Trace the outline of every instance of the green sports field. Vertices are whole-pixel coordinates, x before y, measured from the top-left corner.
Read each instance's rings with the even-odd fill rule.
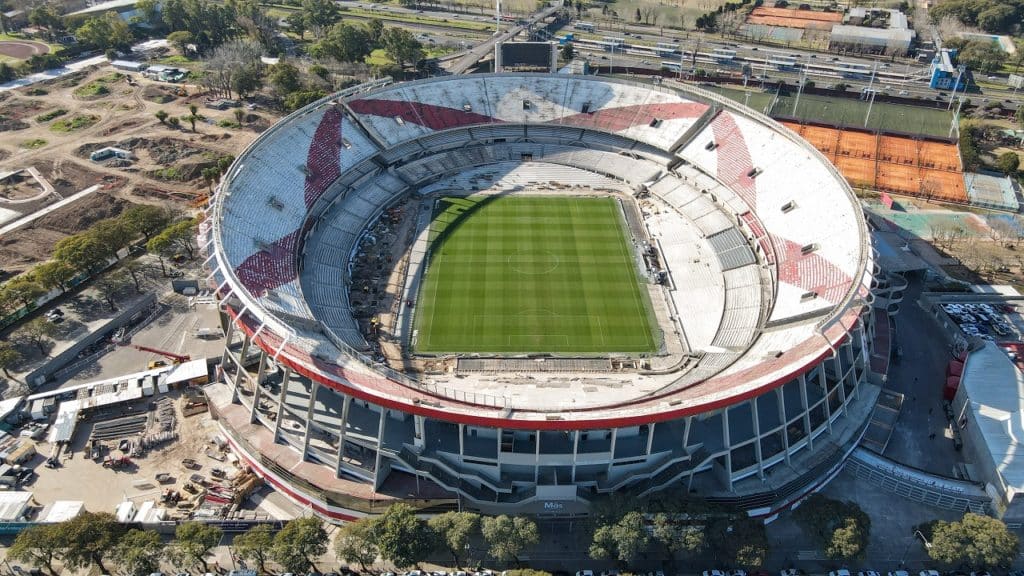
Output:
[[[610,198],[515,196],[441,199],[431,227],[431,253],[416,307],[414,348],[417,353],[490,353],[509,354],[538,353],[598,355],[615,352],[640,353],[657,351],[658,343],[646,291],[641,284],[616,199]]]

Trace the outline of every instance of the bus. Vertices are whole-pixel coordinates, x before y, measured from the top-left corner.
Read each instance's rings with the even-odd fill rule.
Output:
[[[602,38],[603,42],[616,46],[622,46],[625,42],[624,38],[612,37],[606,37],[608,36]]]
[[[860,78],[868,76],[871,74],[871,67],[866,64],[855,63],[839,62],[836,67],[837,71],[845,78]]]
[[[574,28],[581,31],[589,32],[593,32],[597,29],[594,23],[586,22],[574,22]]]
[[[655,48],[656,55],[664,57],[672,55],[678,53],[679,48],[679,44],[668,43],[658,42]]]
[[[680,72],[682,68],[680,62],[670,61],[662,61],[660,63],[661,69],[676,72]]]
[[[722,48],[715,48],[712,52],[711,56],[715,60],[721,62],[726,62],[734,60],[736,56],[736,51],[734,50]]]
[[[795,57],[783,54],[774,53],[767,56],[767,64],[781,70],[788,70],[796,68],[796,59]]]

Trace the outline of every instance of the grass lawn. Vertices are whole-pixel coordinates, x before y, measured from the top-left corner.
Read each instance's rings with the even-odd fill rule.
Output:
[[[835,125],[863,127],[869,104],[868,102],[849,98],[836,98],[816,95],[802,94],[794,113],[795,94],[780,97],[771,113],[773,117],[793,117],[805,120],[815,120]],[[910,106],[876,101],[871,108],[871,114],[867,128],[923,134],[947,137],[953,114],[943,108]]]
[[[640,281],[617,201],[612,198],[542,197],[524,196],[497,197],[443,198],[431,227],[431,254],[417,304],[414,348],[421,353],[547,353],[597,355],[615,352],[642,353],[655,351],[659,346],[647,293]]]

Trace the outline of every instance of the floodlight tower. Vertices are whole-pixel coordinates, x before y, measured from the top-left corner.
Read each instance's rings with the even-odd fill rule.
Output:
[[[495,35],[500,34],[501,10],[501,0],[495,0],[496,4],[495,5],[495,18],[496,28]]]

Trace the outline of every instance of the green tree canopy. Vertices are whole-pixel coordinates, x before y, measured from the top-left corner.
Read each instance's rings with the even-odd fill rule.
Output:
[[[57,525],[59,532],[58,538],[64,542],[66,547],[63,560],[66,567],[77,570],[81,570],[95,564],[102,572],[108,572],[103,564],[104,558],[109,554],[125,531],[125,527],[112,514],[104,512],[97,513],[85,511],[73,518]]]
[[[25,274],[13,279],[4,284],[2,288],[8,295],[8,297],[18,302],[23,306],[31,306],[42,296],[47,292],[41,283],[37,281],[33,275]]]
[[[590,556],[595,559],[615,559],[623,563],[630,563],[648,550],[650,543],[650,537],[646,529],[643,515],[637,511],[627,512],[617,523],[601,525],[595,530],[589,552]]]
[[[126,572],[130,574],[149,574],[160,571],[160,561],[164,552],[164,543],[157,532],[146,530],[132,529],[122,536],[111,550],[109,554],[110,559],[116,563]]]
[[[57,574],[53,567],[53,561],[60,558],[64,547],[64,542],[60,537],[58,525],[54,524],[35,524],[19,532],[14,541],[7,551],[7,557],[16,561],[22,562],[48,570],[52,574]]]
[[[407,567],[423,561],[434,547],[433,535],[426,523],[417,517],[410,506],[400,503],[391,505],[386,512],[376,519],[375,532],[381,557],[399,568]]]
[[[133,34],[127,23],[114,11],[110,11],[100,16],[90,18],[84,22],[82,26],[76,29],[75,34],[79,41],[101,50],[112,49],[129,50],[133,42]]]
[[[349,563],[358,563],[365,573],[375,561],[380,553],[376,543],[375,524],[375,518],[363,518],[343,525],[334,541],[334,551],[338,557]]]
[[[503,561],[513,561],[518,562],[518,556],[535,545],[539,542],[539,532],[536,524],[530,519],[518,516],[512,517],[503,515],[495,517],[483,517],[482,522],[482,533],[489,547],[489,554],[496,559]]]
[[[657,513],[653,520],[653,538],[663,545],[671,554],[684,554],[688,556],[694,555],[703,550],[706,544],[704,533],[702,527],[675,520],[671,515],[664,513]]]
[[[341,15],[338,7],[332,0],[302,0],[301,7],[302,13],[308,28],[313,33],[316,38],[320,38],[325,31],[337,22],[341,20]]]
[[[268,78],[270,84],[276,94],[281,98],[293,92],[300,90],[302,86],[300,73],[297,67],[287,62],[282,61],[271,68]]]
[[[931,545],[928,551],[932,559],[955,565],[965,565],[975,569],[1009,567],[1018,554],[1019,546],[1018,537],[1007,529],[1005,523],[992,517],[967,512],[960,521],[954,522],[939,521],[933,526]]]
[[[171,219],[171,214],[166,208],[145,204],[136,204],[125,210],[119,217],[133,234],[143,235],[147,241],[153,235],[168,225]]]
[[[188,45],[193,44],[194,40],[192,33],[186,30],[178,30],[167,35],[168,42],[174,46],[181,54],[186,55],[188,54]]]
[[[107,265],[108,252],[101,242],[91,232],[87,231],[64,238],[57,242],[54,248],[53,256],[56,260],[64,262],[78,270],[92,273]]]
[[[452,556],[456,567],[461,566],[459,555],[468,545],[471,538],[480,531],[480,516],[471,512],[448,512],[432,517],[428,522],[429,527],[433,530],[438,537],[438,543],[444,547]]]
[[[864,558],[870,534],[870,518],[854,503],[829,499],[819,494],[815,494],[808,498],[796,511],[795,518],[808,536],[814,539],[819,547],[828,557],[838,560],[851,560]]]
[[[402,68],[408,64],[414,64],[423,59],[425,55],[422,45],[414,36],[411,32],[403,28],[391,27],[385,30],[382,36],[382,45],[387,55]]]
[[[175,533],[175,543],[183,558],[193,564],[200,564],[204,572],[208,571],[207,558],[215,547],[220,543],[223,534],[220,528],[200,522],[185,522],[177,526]]]
[[[977,40],[971,40],[966,43],[957,55],[957,61],[973,69],[979,70],[986,73],[994,72],[1000,69],[1006,57],[1000,48],[993,42]]]
[[[266,572],[265,566],[270,557],[271,550],[274,543],[274,535],[269,525],[260,524],[239,535],[234,538],[232,545],[236,553],[244,559],[255,562],[260,573]]]
[[[310,53],[316,58],[329,58],[342,62],[362,62],[372,51],[373,47],[370,35],[366,28],[360,25],[354,25],[346,23],[339,23],[330,28],[322,39],[310,48]]]
[[[996,160],[996,167],[1002,172],[1008,175],[1014,175],[1018,172],[1020,164],[1020,159],[1017,153],[1012,151],[1008,151],[999,155]]]
[[[305,572],[309,568],[314,565],[316,558],[324,554],[327,550],[328,536],[320,519],[315,517],[305,517],[289,521],[285,526],[275,537],[270,556],[287,571],[295,573]]]
[[[76,270],[71,266],[65,262],[55,260],[51,260],[38,265],[33,269],[32,274],[35,279],[44,287],[48,289],[60,288],[62,291],[66,291],[68,282],[76,275]]]
[[[11,376],[9,372],[11,368],[21,361],[22,357],[21,353],[16,349],[12,343],[6,340],[0,340],[0,369],[9,379]]]

